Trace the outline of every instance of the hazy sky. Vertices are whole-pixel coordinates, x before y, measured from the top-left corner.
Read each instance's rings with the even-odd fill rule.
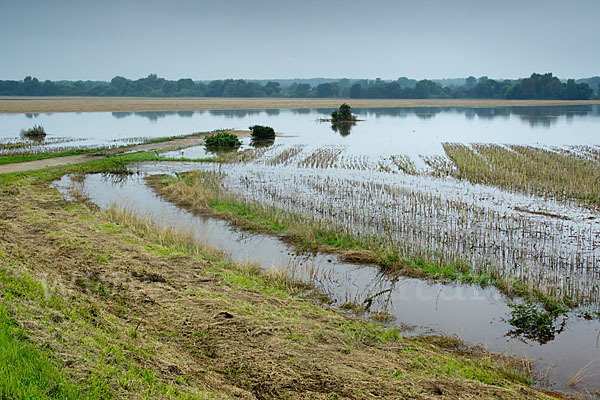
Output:
[[[74,79],[108,80],[117,75],[135,79],[154,73],[169,79],[188,77],[198,80],[228,78],[285,78],[332,77],[396,79],[401,76],[419,79],[486,75],[495,78],[514,78],[527,76],[534,72],[552,72],[558,76],[579,78],[600,75],[600,0],[430,0],[416,1],[368,0],[222,0],[218,1],[186,0],[97,0],[93,1],[81,0],[0,0],[0,79],[22,79],[29,74],[43,80]]]

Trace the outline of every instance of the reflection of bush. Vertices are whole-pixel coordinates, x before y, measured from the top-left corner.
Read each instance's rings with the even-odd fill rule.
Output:
[[[527,339],[536,341],[542,344],[546,343],[554,339],[556,334],[560,333],[564,328],[564,323],[556,330],[554,324],[559,315],[566,311],[558,307],[548,311],[537,307],[531,300],[528,300],[521,304],[511,304],[510,307],[512,308],[510,321],[508,321],[515,329],[510,331],[508,334],[514,337],[521,336]]]
[[[266,147],[270,146],[274,144],[275,140],[274,138],[262,139],[252,138],[250,145],[256,148],[262,147]]]
[[[356,122],[352,121],[340,121],[338,122],[332,122],[332,123],[331,127],[334,132],[338,132],[341,136],[347,136],[350,134],[352,126],[356,125]]]
[[[216,148],[223,149],[239,147],[241,143],[236,135],[228,132],[221,131],[214,134],[205,137],[205,147],[214,149]]]

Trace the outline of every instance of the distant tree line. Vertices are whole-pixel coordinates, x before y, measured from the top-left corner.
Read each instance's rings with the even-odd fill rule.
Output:
[[[376,80],[356,80],[342,79],[313,86],[308,83],[295,82],[286,86],[274,81],[263,83],[237,79],[216,80],[208,82],[198,82],[188,78],[175,81],[157,77],[155,73],[136,80],[132,80],[119,76],[113,78],[110,82],[96,81],[40,81],[29,76],[22,81],[0,80],[0,95],[5,96],[121,96],[144,97],[259,97],[342,98],[393,98],[444,99],[463,98],[492,99],[549,99],[586,100],[594,97],[594,90],[586,83],[578,83],[572,79],[563,82],[550,73],[544,74],[533,73],[530,77],[517,80],[494,80],[484,76],[478,79],[472,76],[464,80],[464,84],[448,86],[427,79],[418,81],[402,77],[394,81]]]

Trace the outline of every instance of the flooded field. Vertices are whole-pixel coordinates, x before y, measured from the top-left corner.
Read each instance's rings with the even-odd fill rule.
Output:
[[[182,172],[198,168],[197,164],[189,163],[153,163],[139,166],[133,170],[139,173],[124,178],[90,174],[84,181],[73,182],[66,176],[56,185],[67,197],[72,185],[105,210],[115,204],[132,211],[139,216],[152,219],[158,226],[169,226],[192,231],[199,240],[227,252],[235,261],[256,263],[267,269],[286,269],[296,277],[310,282],[332,299],[334,306],[344,308],[348,304],[362,305],[365,299],[373,297],[373,303],[364,315],[368,318],[389,314],[388,324],[396,324],[406,329],[405,334],[433,333],[457,336],[471,344],[480,344],[491,351],[504,353],[532,360],[535,375],[542,387],[578,394],[595,392],[600,389],[597,377],[600,372],[600,352],[598,348],[600,320],[587,320],[572,312],[560,317],[556,324],[563,326],[549,341],[542,343],[514,334],[515,327],[509,324],[511,309],[506,298],[496,288],[462,284],[445,284],[383,274],[376,265],[355,265],[341,261],[335,256],[327,254],[298,254],[295,248],[269,235],[250,233],[233,228],[221,220],[195,215],[157,197],[145,182],[144,177],[155,174]],[[579,373],[581,380],[572,380]]]
[[[487,346],[490,350],[531,358],[542,386],[576,393],[600,390],[599,310],[600,300],[600,222],[598,207],[600,156],[600,113],[598,105],[565,107],[362,109],[353,110],[361,121],[342,128],[318,121],[330,114],[330,109],[58,114],[1,116],[0,140],[7,144],[15,140],[15,132],[34,124],[45,126],[47,132],[77,145],[96,146],[221,128],[246,129],[253,124],[271,125],[280,135],[272,145],[254,148],[247,138],[239,153],[217,163],[163,163],[137,166],[138,174],[115,181],[96,175],[86,177],[82,190],[103,208],[115,203],[132,208],[139,214],[151,216],[157,223],[192,229],[199,238],[232,254],[235,259],[256,262],[266,268],[288,268],[290,272],[317,285],[339,305],[372,303],[365,315],[391,315],[391,323],[410,326],[413,333],[432,332],[457,335],[471,343]],[[515,309],[498,289],[474,285],[434,283],[385,274],[375,265],[352,265],[327,254],[301,255],[272,236],[236,231],[223,221],[195,216],[157,197],[141,178],[158,173],[173,174],[196,169],[219,176],[223,190],[243,202],[273,206],[326,228],[361,238],[373,237],[408,260],[423,260],[440,265],[462,263],[472,272],[534,291],[550,298],[579,304],[573,311],[557,313],[551,323],[554,328],[543,340],[522,334],[511,323]],[[202,146],[163,154],[169,157],[202,158],[213,155]],[[66,188],[71,184],[67,177],[59,184]]]

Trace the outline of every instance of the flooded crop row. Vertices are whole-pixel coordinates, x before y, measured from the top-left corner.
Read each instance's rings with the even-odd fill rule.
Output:
[[[593,310],[598,310],[600,267],[600,222],[595,211],[575,203],[561,202],[554,199],[499,190],[489,186],[471,184],[451,177],[443,179],[430,175],[404,173],[411,161],[408,156],[393,156],[387,159],[372,160],[367,157],[346,156],[342,147],[326,147],[307,152],[299,145],[288,146],[283,145],[249,152],[236,158],[238,162],[202,167],[219,171],[224,177],[224,188],[241,195],[246,201],[271,205],[303,216],[331,229],[362,237],[376,236],[390,246],[397,246],[402,256],[442,264],[467,261],[473,271],[532,287],[546,294],[585,303]],[[449,159],[437,163],[451,164]]]

